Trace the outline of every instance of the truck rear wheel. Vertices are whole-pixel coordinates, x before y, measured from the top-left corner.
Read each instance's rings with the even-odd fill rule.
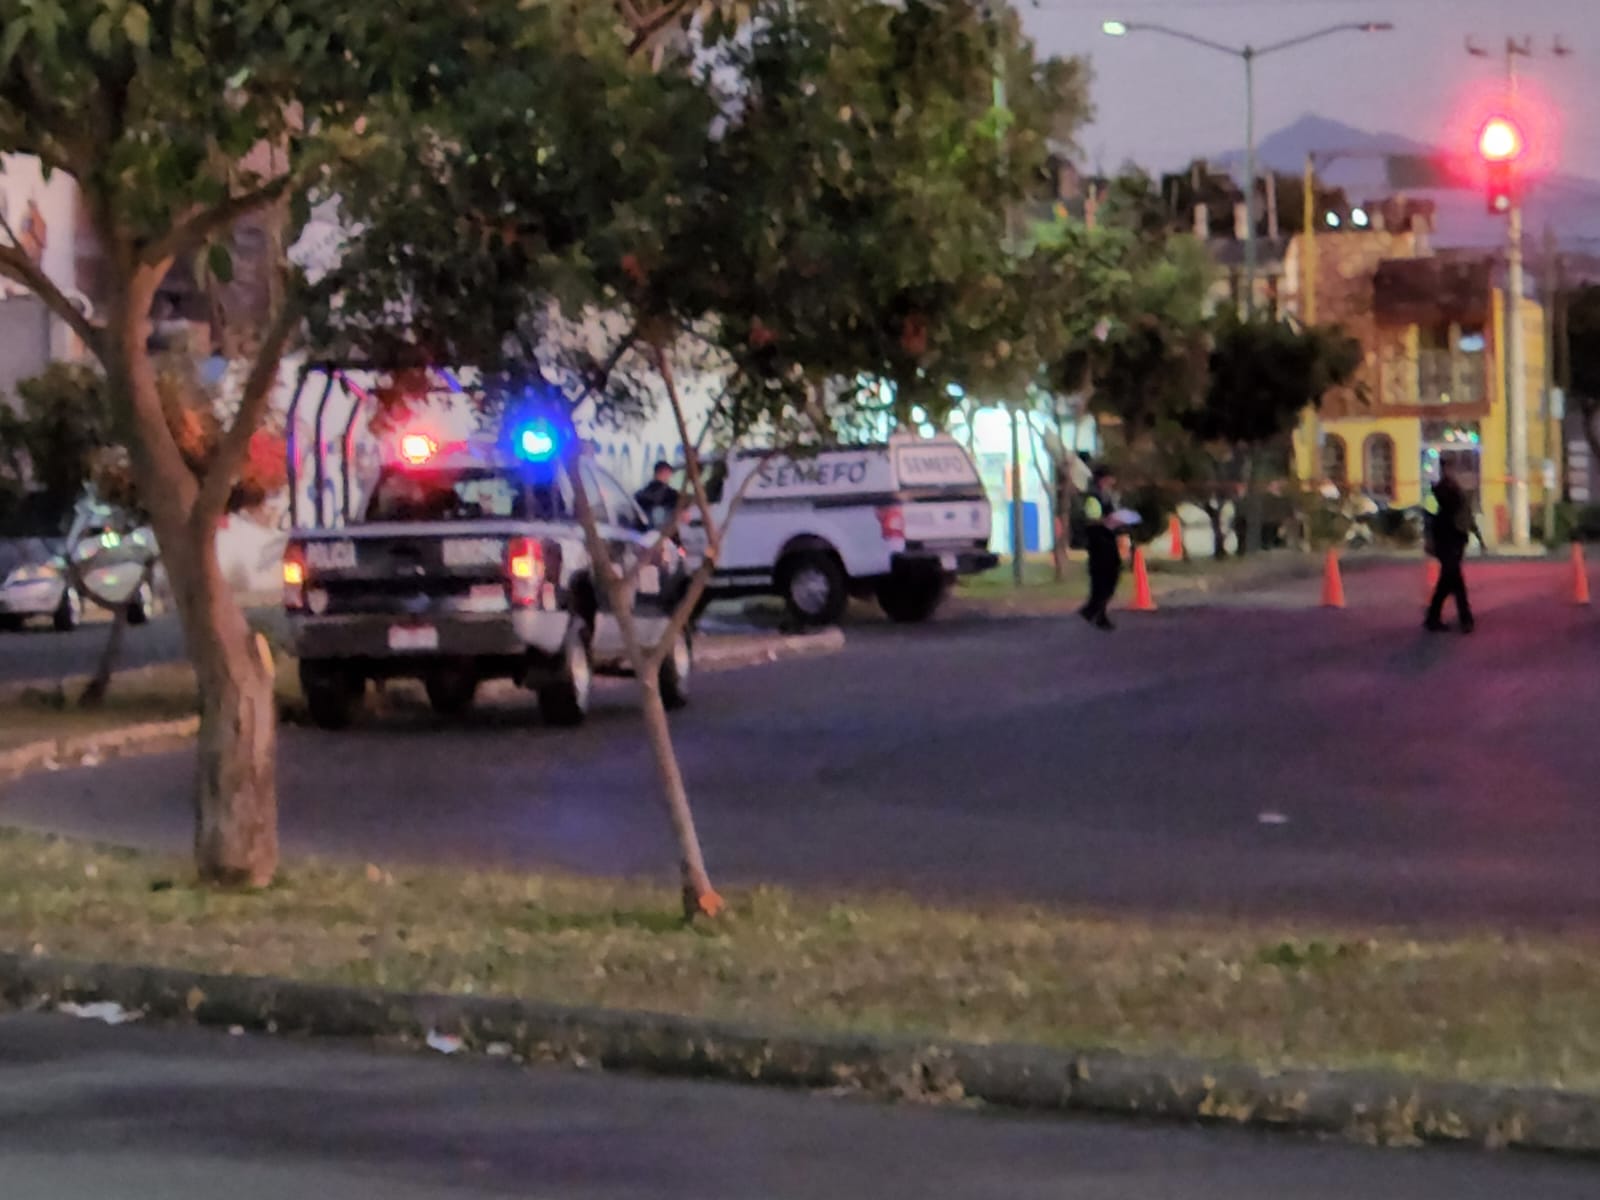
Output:
[[[779,587],[791,620],[804,628],[836,624],[843,615],[848,601],[847,581],[842,565],[834,555],[818,550],[795,553],[782,561],[778,573]]]
[[[537,689],[537,697],[541,716],[548,725],[574,727],[583,724],[589,712],[593,681],[593,672],[586,629],[580,622],[574,621],[562,651],[562,665],[559,679]]]
[[[943,601],[948,591],[948,584],[943,578],[930,576],[926,578],[906,579],[887,578],[877,585],[877,598],[881,608],[891,621],[902,623],[917,623],[931,618]]]
[[[300,685],[313,723],[325,730],[340,730],[349,726],[358,714],[364,701],[365,679],[341,663],[316,660],[302,660],[299,669]]]
[[[479,683],[478,677],[469,666],[463,664],[436,669],[424,678],[424,686],[431,707],[436,714],[446,717],[456,717],[464,715],[472,709]]]

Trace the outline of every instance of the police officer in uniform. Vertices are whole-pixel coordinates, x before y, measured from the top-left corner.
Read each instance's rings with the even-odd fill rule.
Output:
[[[1444,631],[1448,628],[1442,620],[1444,603],[1454,597],[1462,633],[1471,633],[1475,626],[1462,567],[1463,560],[1471,538],[1475,533],[1482,542],[1472,510],[1470,500],[1448,463],[1441,463],[1439,477],[1424,504],[1428,528],[1429,551],[1440,563],[1439,578],[1425,618],[1424,628],[1432,632]]]
[[[653,527],[661,528],[676,515],[681,495],[670,483],[675,470],[667,461],[659,461],[654,464],[652,480],[635,494],[635,500]]]
[[[1083,516],[1086,523],[1086,539],[1090,588],[1089,598],[1079,613],[1089,624],[1108,632],[1115,628],[1106,611],[1115,593],[1122,567],[1118,542],[1119,523],[1115,519],[1115,476],[1109,467],[1103,465],[1094,469],[1091,486],[1083,499]]]

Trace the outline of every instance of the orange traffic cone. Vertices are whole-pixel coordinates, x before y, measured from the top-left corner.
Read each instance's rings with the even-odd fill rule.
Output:
[[[1345,598],[1337,551],[1330,548],[1326,555],[1322,602],[1324,607],[1343,609],[1345,605]]]
[[[1437,586],[1440,575],[1440,566],[1438,560],[1430,556],[1427,560],[1427,566],[1425,578],[1424,603],[1430,603]]]
[[[1134,597],[1130,611],[1139,612],[1153,612],[1158,610],[1153,597],[1147,568],[1142,547],[1134,547],[1133,555]]]
[[[1174,513],[1169,519],[1169,554],[1175,560],[1181,560],[1184,556],[1184,544],[1182,524],[1178,516]]]
[[[1571,557],[1573,576],[1573,600],[1576,605],[1586,606],[1591,603],[1590,589],[1586,566],[1583,544],[1575,541],[1572,545]]]

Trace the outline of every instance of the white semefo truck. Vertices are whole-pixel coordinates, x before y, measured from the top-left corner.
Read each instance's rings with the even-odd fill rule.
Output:
[[[875,597],[889,618],[908,623],[932,616],[957,576],[989,570],[999,560],[989,549],[992,513],[978,471],[966,448],[952,438],[897,435],[884,445],[827,448],[789,455],[747,451],[708,469],[708,486],[714,515],[725,534],[709,593],[714,597],[769,594],[781,595],[794,622],[808,626],[831,624],[841,618],[850,596]],[[705,553],[705,529],[691,515],[682,539],[692,559]]]

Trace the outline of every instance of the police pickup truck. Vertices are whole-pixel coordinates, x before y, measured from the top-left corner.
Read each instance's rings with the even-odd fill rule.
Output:
[[[988,549],[993,514],[975,465],[966,448],[952,438],[897,435],[884,445],[824,448],[808,455],[779,456],[748,451],[714,467],[710,477],[715,520],[727,525],[710,590],[717,597],[775,593],[784,599],[790,619],[803,626],[830,624],[840,619],[851,595],[874,598],[893,621],[914,622],[932,617],[956,577],[988,570],[999,561]],[[691,521],[684,538],[693,560],[705,553],[704,527]]]
[[[570,474],[556,464],[556,437],[542,426],[520,430],[508,450],[502,440],[442,448],[428,433],[406,432],[395,438],[359,519],[335,528],[295,529],[287,543],[283,565],[284,602],[311,719],[323,728],[343,728],[358,714],[369,679],[420,678],[433,709],[448,716],[469,710],[482,680],[507,678],[535,692],[543,719],[557,725],[580,725],[588,712],[594,675],[625,672],[629,665],[618,622],[591,570],[592,563],[575,510]],[[621,485],[584,457],[576,469],[612,560],[623,573],[640,564],[634,609],[639,635],[650,646],[662,636],[688,582],[681,549],[652,531]],[[691,639],[682,633],[661,667],[661,694],[669,709],[686,704],[692,667]]]

